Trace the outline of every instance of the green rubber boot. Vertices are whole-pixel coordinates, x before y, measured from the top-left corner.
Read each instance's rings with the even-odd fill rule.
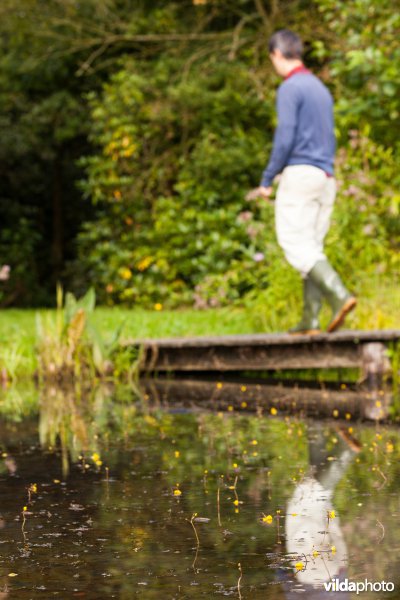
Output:
[[[316,334],[321,332],[318,316],[321,308],[322,300],[322,294],[320,288],[313,282],[311,278],[307,276],[303,281],[303,313],[302,318],[298,325],[290,329],[288,333],[295,334]]]
[[[347,290],[337,273],[326,259],[317,262],[308,275],[317,287],[318,286],[322,293],[327,298],[332,310],[332,319],[328,326],[327,331],[332,332],[341,326],[347,314],[356,306],[357,302],[356,298]]]

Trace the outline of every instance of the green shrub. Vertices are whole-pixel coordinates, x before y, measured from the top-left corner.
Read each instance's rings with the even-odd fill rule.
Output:
[[[226,277],[227,272],[243,261],[253,265],[251,256],[262,250],[264,225],[259,212],[246,221],[249,208],[244,199],[245,192],[258,180],[267,155],[264,129],[272,126],[273,103],[263,101],[255,94],[248,70],[240,63],[214,64],[210,72],[189,81],[170,82],[176,64],[170,66],[171,73],[153,71],[146,77],[136,75],[134,62],[130,69],[119,72],[105,88],[102,97],[91,97],[93,122],[92,141],[100,145],[100,151],[85,160],[88,177],[82,187],[103,208],[98,222],[86,224],[79,240],[82,263],[90,280],[96,282],[98,297],[104,301],[148,306],[160,302],[171,306],[192,302],[195,286],[207,287],[206,281],[214,276]],[[229,292],[227,299],[238,298],[255,284],[256,276],[238,283],[238,292]],[[236,287],[237,276],[233,274],[231,288]]]

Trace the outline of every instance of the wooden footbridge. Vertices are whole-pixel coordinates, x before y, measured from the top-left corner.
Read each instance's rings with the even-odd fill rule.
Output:
[[[141,350],[140,369],[144,373],[157,372],[203,372],[264,371],[317,369],[360,368],[363,380],[368,380],[371,385],[378,385],[384,375],[390,372],[391,368],[389,354],[396,346],[400,349],[400,330],[385,330],[369,331],[345,330],[333,333],[323,333],[314,335],[263,334],[165,338],[161,339],[147,339],[128,341],[124,344],[139,346]]]

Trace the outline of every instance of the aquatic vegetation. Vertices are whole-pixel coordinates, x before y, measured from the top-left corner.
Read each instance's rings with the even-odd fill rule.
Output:
[[[239,599],[240,600],[242,599],[241,590],[241,582],[243,574],[241,564],[239,561],[238,566],[239,572],[240,574],[238,580],[237,586]]]
[[[264,515],[263,513],[262,522],[265,523],[270,524],[272,523],[273,519],[272,515]]]
[[[197,516],[197,513],[193,513],[192,517],[191,517],[190,521],[189,521],[193,529],[196,539],[196,552],[195,557],[192,564],[192,567],[195,572],[195,565],[198,555],[199,548],[200,546],[200,542],[199,538],[194,522]]]
[[[132,351],[123,348],[120,344],[123,323],[116,328],[108,339],[104,339],[93,320],[93,315],[95,308],[95,291],[91,289],[79,300],[70,293],[65,294],[65,304],[63,291],[59,285],[57,289],[57,308],[55,316],[37,314],[37,342],[38,366],[37,375],[41,382],[49,381],[94,380],[98,377],[111,377],[121,373],[115,368],[116,362],[121,362],[121,355],[129,353],[130,366],[125,372],[131,375],[136,362],[132,360]]]

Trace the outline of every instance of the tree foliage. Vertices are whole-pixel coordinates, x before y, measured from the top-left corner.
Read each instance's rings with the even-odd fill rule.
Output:
[[[361,129],[365,124],[370,124],[370,133],[378,141],[391,145],[396,145],[398,141],[397,132],[400,120],[400,47],[399,43],[400,17],[400,2],[396,0],[356,0],[350,3],[343,0],[318,0],[319,8],[328,26],[334,35],[328,49],[320,48],[321,53],[329,52],[331,59],[331,72],[337,99],[337,112],[340,117],[340,123],[345,131],[348,127]]]
[[[260,221],[249,235],[246,231],[246,204],[243,199],[245,192],[259,176],[265,153],[265,134],[259,125],[271,123],[272,98],[260,99],[255,92],[247,68],[239,62],[216,64],[212,61],[192,78],[176,77],[182,66],[180,60],[167,65],[164,59],[157,69],[151,69],[145,77],[145,67],[133,61],[113,77],[101,96],[92,98],[93,141],[101,144],[101,151],[85,160],[88,178],[83,186],[87,194],[101,204],[101,216],[95,228],[89,223],[80,237],[83,262],[89,263],[89,278],[94,280],[115,300],[145,303],[163,301],[172,293],[178,302],[189,298],[195,286],[213,274],[225,274],[233,261],[260,251],[260,234],[264,226]]]
[[[265,41],[273,30],[287,26],[299,31],[306,43],[306,62],[335,93],[339,144],[338,175],[342,182],[329,249],[337,263],[354,260],[356,273],[381,271],[388,278],[394,272],[398,250],[398,176],[395,164],[399,153],[396,131],[399,113],[398,13],[389,0],[358,0],[352,3],[329,0],[238,0],[145,0],[49,0],[3,0],[0,9],[0,124],[0,168],[1,264],[11,264],[11,280],[2,284],[1,303],[49,303],[57,280],[80,294],[92,283],[101,301],[109,303],[212,306],[253,297],[262,289],[273,295],[280,289],[279,279],[290,275],[275,242],[272,207],[244,202],[245,191],[257,183],[269,152],[275,120],[274,105],[277,80],[269,63]]]

